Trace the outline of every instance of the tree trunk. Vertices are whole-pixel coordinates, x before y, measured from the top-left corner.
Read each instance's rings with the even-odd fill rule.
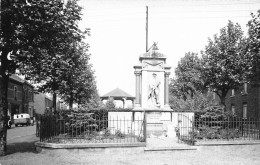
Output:
[[[73,107],[73,93],[71,91],[69,101],[69,109],[72,109]]]
[[[225,101],[226,97],[225,96],[227,95],[223,96],[224,95],[220,96],[220,103],[223,107],[223,112],[227,111],[226,110],[226,106]]]
[[[56,103],[57,95],[55,91],[53,93],[53,113],[56,114]]]
[[[225,90],[221,91],[221,94],[219,91],[215,92],[219,97],[220,101],[220,103],[223,107],[223,112],[227,111],[226,110],[226,106],[225,101],[228,90],[223,91]]]
[[[2,156],[6,154],[7,136],[7,131],[6,127],[7,123],[7,119],[8,101],[7,103],[8,86],[9,76],[7,72],[9,68],[9,61],[7,60],[7,56],[9,52],[10,51],[6,48],[11,45],[9,45],[11,33],[11,30],[10,13],[8,9],[10,9],[11,3],[10,1],[2,1],[4,0],[0,1],[1,5],[1,11],[6,11],[0,13],[1,20],[0,29],[2,33],[2,37],[4,45],[0,50],[1,54],[0,58],[1,56],[0,74],[2,77],[0,83],[1,88],[0,91],[0,156]]]
[[[6,73],[8,65],[7,57],[8,51],[2,51],[1,64],[2,64],[1,69],[0,68],[2,78],[1,81],[1,89],[0,94],[1,92],[0,105],[0,156],[2,156],[6,155],[7,135],[7,120],[8,102],[7,98],[8,90],[8,85],[9,77],[8,73],[6,76]]]

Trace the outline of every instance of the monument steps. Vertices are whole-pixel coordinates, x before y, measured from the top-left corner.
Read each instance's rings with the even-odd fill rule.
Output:
[[[144,149],[145,153],[147,151],[167,151],[184,150],[197,150],[197,148],[181,142],[180,140],[179,142],[177,137],[172,138],[163,136],[155,136],[151,135],[150,138],[147,138],[147,145]]]
[[[154,151],[171,151],[186,150],[197,150],[197,149],[196,147],[184,146],[182,147],[145,147],[144,150],[145,152]]]

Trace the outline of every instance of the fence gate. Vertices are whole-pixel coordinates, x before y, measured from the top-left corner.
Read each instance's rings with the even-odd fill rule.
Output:
[[[194,115],[192,115],[188,113],[179,113],[178,116],[178,127],[176,129],[177,135],[179,139],[180,140],[188,144],[194,145],[193,132],[194,126],[193,128],[194,119]]]

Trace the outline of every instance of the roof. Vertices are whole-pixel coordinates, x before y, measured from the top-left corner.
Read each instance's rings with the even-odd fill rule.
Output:
[[[46,98],[52,101],[53,99],[44,93],[39,93],[35,94],[35,98],[36,97]]]
[[[29,85],[30,86],[33,88],[35,87],[30,83],[22,78],[14,74],[13,74],[8,78],[13,80],[14,80],[14,81]]]
[[[113,97],[115,99],[120,99],[124,98],[129,99],[134,99],[135,97],[122,90],[118,88],[115,89],[100,97],[104,99],[106,98]]]
[[[18,76],[14,74],[12,74],[9,78],[19,82],[24,83],[26,81],[24,80]]]

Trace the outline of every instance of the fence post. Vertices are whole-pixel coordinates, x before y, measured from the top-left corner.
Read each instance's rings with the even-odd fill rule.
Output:
[[[195,116],[193,116],[192,119],[192,135],[191,139],[192,141],[192,145],[195,145],[195,127],[194,129],[195,125]]]
[[[40,138],[41,143],[42,141],[42,136],[41,131],[42,129],[41,128],[43,123],[42,118],[42,116],[39,117],[40,123],[38,129],[38,134]]]
[[[147,127],[146,118],[146,112],[144,110],[144,120],[143,118],[144,122],[144,130],[143,128],[144,134],[144,142],[147,142],[147,138],[146,125]]]
[[[230,126],[229,120],[229,116],[226,118],[228,118],[227,125],[227,140],[229,140],[229,131],[230,133],[229,128],[229,124]]]

